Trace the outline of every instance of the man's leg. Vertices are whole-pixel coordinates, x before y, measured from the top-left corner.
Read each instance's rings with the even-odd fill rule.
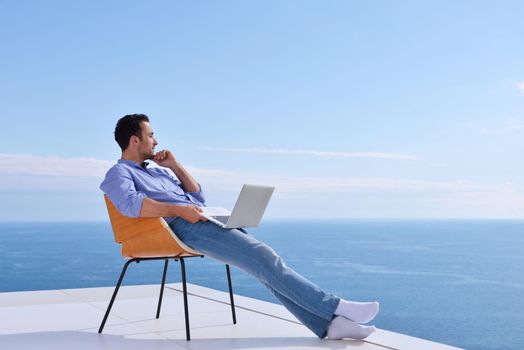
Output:
[[[282,305],[296,317],[301,323],[305,325],[314,333],[320,338],[324,338],[326,336],[327,330],[332,320],[328,320],[320,317],[312,313],[300,306],[296,304],[292,301],[276,291],[269,285],[263,283],[266,288],[280,301]]]
[[[367,337],[376,330],[374,326],[365,326],[357,323],[342,316],[335,316],[331,322],[315,315],[295,304],[293,302],[277,292],[268,285],[266,286],[278,300],[304,324],[320,338],[328,337],[330,339],[341,339],[345,338],[362,339]],[[335,310],[335,315],[337,314]]]
[[[232,230],[224,229],[210,222],[199,222],[195,224],[191,224],[179,217],[170,224],[180,239],[186,244],[212,258],[237,267],[253,275],[272,290],[280,301],[298,318],[309,328],[320,337],[324,336],[327,328],[331,322],[340,299],[332,294],[327,293],[285,265],[281,257],[276,254],[268,245],[257,240],[253,237],[238,230]]]

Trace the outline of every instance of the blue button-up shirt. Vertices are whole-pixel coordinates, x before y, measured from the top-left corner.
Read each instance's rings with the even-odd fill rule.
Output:
[[[143,199],[148,198],[161,202],[179,205],[187,205],[191,204],[201,206],[205,206],[205,200],[200,186],[200,192],[188,192],[184,191],[179,180],[173,177],[166,169],[158,167],[143,167],[133,161],[120,159],[117,164],[110,168],[99,188],[105,193],[120,212],[129,217],[139,217]],[[174,218],[165,218],[168,223]]]

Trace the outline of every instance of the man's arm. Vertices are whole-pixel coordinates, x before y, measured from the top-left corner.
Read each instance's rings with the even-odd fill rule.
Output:
[[[114,165],[108,172],[104,180],[100,186],[101,190],[105,193],[121,213],[129,217],[181,217],[189,222],[194,223],[200,220],[206,221],[207,220],[201,213],[202,210],[198,207],[193,205],[177,205],[159,202],[148,198],[143,193],[136,190],[133,180],[128,171],[122,166]]]
[[[156,201],[149,198],[145,198],[142,200],[142,204],[140,212],[140,217],[181,217],[187,221],[191,223],[195,223],[199,221],[208,221],[202,214],[202,209],[197,206],[193,205],[175,205]]]
[[[162,150],[155,154],[153,161],[159,165],[167,167],[173,171],[181,183],[183,189],[187,192],[200,192],[200,187],[196,180],[192,177],[190,173],[178,162],[172,153],[168,150]]]

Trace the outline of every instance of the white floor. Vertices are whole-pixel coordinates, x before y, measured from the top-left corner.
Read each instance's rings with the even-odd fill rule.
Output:
[[[160,319],[155,318],[159,285],[127,286],[121,288],[105,327],[103,334],[96,333],[113,291],[112,287],[25,292],[0,293],[0,350],[39,349],[67,350],[102,349],[168,349],[173,350],[196,349],[348,349],[371,350],[398,349],[449,350],[457,348],[383,330],[379,330],[364,341],[345,340],[341,341],[320,340],[301,324],[282,306],[241,296],[234,296],[237,307],[237,325],[232,324],[228,294],[196,285],[188,284],[191,331],[192,340],[186,342],[181,284],[170,284],[166,286]]]

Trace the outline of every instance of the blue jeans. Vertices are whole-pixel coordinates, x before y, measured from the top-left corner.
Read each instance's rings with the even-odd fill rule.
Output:
[[[192,224],[181,218],[175,218],[169,225],[181,240],[190,247],[214,259],[239,268],[255,277],[272,292],[275,297],[299,320],[319,337],[322,338],[326,336],[327,329],[334,316],[334,312],[341,298],[325,292],[317,286],[287,266],[271,247],[249,235],[237,229],[224,229],[211,222],[199,222]]]

